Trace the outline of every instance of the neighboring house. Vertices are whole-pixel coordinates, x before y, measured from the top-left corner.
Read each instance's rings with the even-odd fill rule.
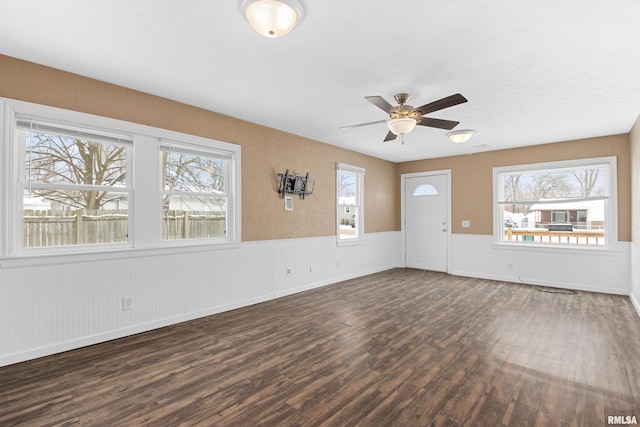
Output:
[[[549,224],[572,224],[575,229],[604,229],[604,200],[587,200],[585,201],[567,202],[549,203],[549,202],[532,205],[530,209],[535,216],[535,228],[545,228]]]
[[[31,210],[36,211],[44,211],[51,210],[51,202],[42,197],[28,197],[23,199],[23,206],[25,211]]]
[[[356,214],[355,200],[355,196],[349,196],[347,197],[339,197],[339,223],[345,225],[351,225],[352,216]]]
[[[165,208],[171,210],[194,212],[207,212],[209,213],[214,212],[223,216],[226,210],[226,206],[209,201],[208,203],[203,197],[193,196],[182,196],[180,197],[171,197],[167,207],[165,203]]]

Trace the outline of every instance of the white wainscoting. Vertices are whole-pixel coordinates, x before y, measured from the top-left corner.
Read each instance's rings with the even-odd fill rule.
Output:
[[[485,235],[455,234],[452,239],[452,274],[466,276],[570,289],[628,295],[631,289],[631,244],[627,242],[620,242],[616,251],[607,252],[603,251],[592,252],[588,251],[534,248],[501,248],[493,244],[493,236]]]
[[[401,232],[366,233],[364,244],[337,248],[334,236],[327,237],[251,242],[245,242],[234,248],[208,251],[203,250],[108,259],[21,267],[0,268],[0,366],[6,365],[113,339],[245,306],[348,279],[401,266]],[[122,297],[133,297],[133,310],[123,311]]]
[[[630,297],[633,304],[639,316],[640,316],[640,244],[634,241],[631,245],[631,288]]]

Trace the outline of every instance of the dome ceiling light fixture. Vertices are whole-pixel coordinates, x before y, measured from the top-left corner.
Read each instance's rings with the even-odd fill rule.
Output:
[[[396,136],[401,136],[401,144],[404,145],[404,135],[410,133],[415,127],[418,122],[415,118],[409,117],[397,117],[399,118],[394,118],[388,121],[387,125],[391,133],[392,133]]]
[[[240,11],[255,31],[264,36],[270,38],[276,38],[281,37],[289,33],[302,20],[304,13],[304,8],[302,3],[298,0],[240,0]]]
[[[456,143],[463,143],[467,141],[472,137],[475,132],[474,130],[467,129],[465,130],[461,130],[453,131],[446,133],[446,135],[451,142]]]

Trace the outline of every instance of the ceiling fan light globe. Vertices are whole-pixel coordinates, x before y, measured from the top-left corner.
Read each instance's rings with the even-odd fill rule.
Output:
[[[452,131],[447,133],[446,135],[452,143],[463,143],[467,141],[471,138],[475,131],[471,130],[458,130],[456,131]]]
[[[416,127],[417,121],[412,118],[404,118],[396,118],[388,121],[387,124],[390,131],[396,135],[404,135],[409,133]]]
[[[282,37],[291,31],[297,24],[300,16],[297,10],[288,2],[280,0],[256,0],[249,3],[245,2],[244,11],[246,18],[254,30],[265,37],[272,38]]]

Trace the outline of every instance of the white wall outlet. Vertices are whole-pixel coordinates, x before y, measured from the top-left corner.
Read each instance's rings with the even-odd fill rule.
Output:
[[[289,276],[290,276],[292,271],[290,267],[287,267],[286,270],[286,275]]]
[[[314,268],[315,268],[314,264],[310,264],[309,269],[309,270],[311,273],[314,272]]]
[[[470,221],[468,220],[462,220],[462,228],[469,228],[470,226]]]
[[[509,271],[513,271],[514,269],[513,264],[509,263],[508,265],[507,263],[507,268]]]
[[[122,310],[124,311],[128,311],[133,310],[133,297],[131,296],[127,296],[122,298]]]

